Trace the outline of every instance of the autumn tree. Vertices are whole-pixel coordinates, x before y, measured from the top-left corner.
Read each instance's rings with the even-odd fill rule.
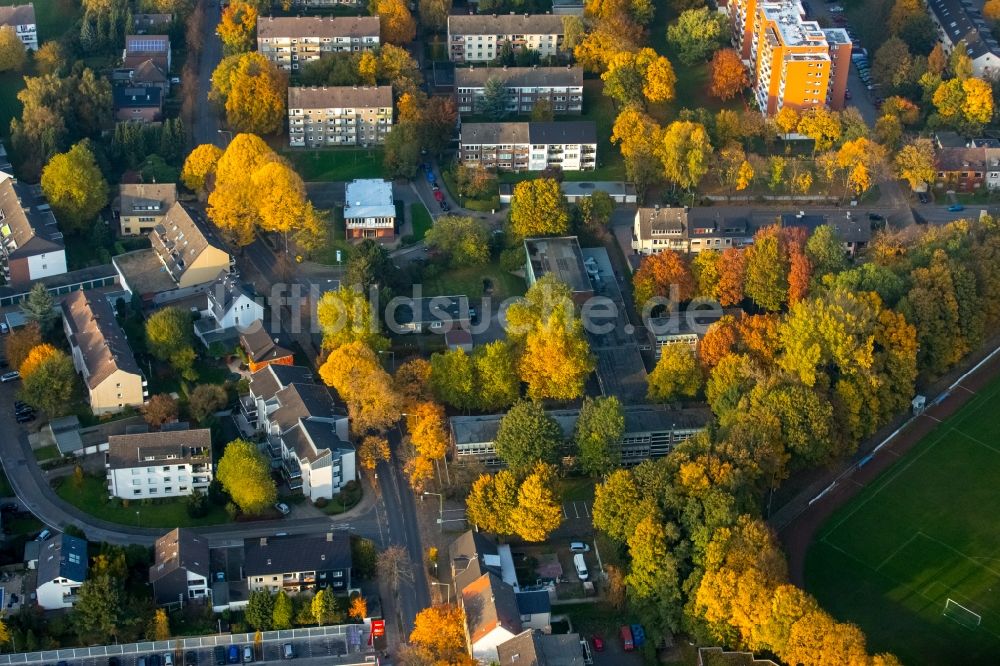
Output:
[[[418,4],[418,13],[421,25],[426,29],[437,31],[441,31],[446,27],[447,19],[452,7],[452,0],[420,0]]]
[[[276,65],[268,61],[262,54],[254,51],[225,57],[212,74],[211,99],[222,104],[226,112],[227,123],[237,131],[258,134],[278,133],[282,129],[286,115],[287,89],[288,85],[287,74]]]
[[[610,397],[586,398],[581,408],[573,433],[573,440],[578,450],[580,465],[585,472],[593,476],[604,476],[621,465],[621,440],[625,428],[623,407],[615,396]]]
[[[737,248],[728,248],[721,253],[717,264],[719,277],[716,287],[715,295],[722,306],[738,305],[744,299],[744,285],[746,277],[747,257],[745,250]]]
[[[217,384],[200,384],[191,391],[188,400],[188,406],[191,417],[200,424],[205,425],[211,416],[225,407],[229,400],[227,392],[224,386]]]
[[[884,147],[864,137],[850,141],[846,141],[837,152],[837,163],[846,175],[846,184],[850,191],[860,195],[869,190],[874,184],[875,180],[880,174],[886,158],[886,151]]]
[[[448,449],[448,436],[446,428],[446,420],[444,408],[433,402],[423,402],[416,406],[407,416],[407,428],[411,442],[418,454],[430,460],[439,460],[445,457]]]
[[[519,485],[516,475],[509,470],[501,470],[492,475],[484,474],[473,482],[466,501],[468,522],[487,532],[501,536],[514,535],[516,528],[510,519],[517,506]]]
[[[520,485],[516,507],[511,514],[510,520],[516,530],[517,535],[528,542],[544,542],[552,532],[560,526],[563,514],[561,502],[553,490],[557,483],[555,466],[544,463],[538,463]]]
[[[729,36],[728,25],[724,16],[703,6],[696,9],[690,9],[682,12],[675,22],[667,27],[667,40],[678,52],[683,63],[689,66],[707,60],[708,56],[724,44]]]
[[[801,116],[797,109],[790,106],[783,106],[775,116],[775,122],[777,126],[786,136],[798,130],[799,124],[801,120]]]
[[[551,417],[547,415],[540,404],[532,401],[521,401],[514,404],[500,421],[496,437],[495,445],[497,454],[515,474],[525,473],[539,462],[554,462],[563,443],[563,434],[561,428]]]
[[[340,346],[331,352],[320,369],[320,376],[327,385],[335,388],[347,407],[354,433],[364,433],[370,430],[383,431],[399,419],[399,397],[394,391],[391,377],[386,373],[373,350],[360,341],[354,341]]]
[[[187,379],[191,381],[197,378],[197,372],[194,368],[195,356],[192,340],[193,332],[190,314],[176,307],[167,307],[156,311],[146,320],[145,329],[147,345],[151,354],[158,359],[168,362],[178,372]]]
[[[788,298],[788,279],[789,267],[787,255],[782,246],[779,229],[773,226],[760,229],[755,235],[754,243],[745,250],[746,258],[746,268],[744,288],[746,295],[761,307],[771,311],[777,311]]]
[[[653,306],[652,300],[655,296],[661,299],[670,298],[672,310],[676,304],[690,300],[695,292],[695,284],[687,258],[675,251],[668,249],[644,258],[633,276],[634,295],[637,308],[644,312]]]
[[[708,134],[703,125],[695,122],[679,120],[672,123],[663,132],[662,143],[659,148],[659,153],[664,169],[666,179],[688,190],[695,188],[708,170],[712,148]]]
[[[710,370],[718,364],[723,357],[733,352],[739,340],[739,330],[736,320],[730,315],[725,315],[709,326],[698,343],[697,350],[697,356],[703,368]]]
[[[534,400],[550,398],[564,400],[574,399],[582,395],[586,379],[594,369],[595,363],[580,319],[565,307],[554,311],[548,319],[539,322],[527,333],[524,343],[524,351],[519,362],[520,379],[527,385],[527,395]]]
[[[201,144],[194,149],[185,160],[180,176],[183,183],[190,190],[199,193],[211,188],[216,166],[224,151],[214,144]]]
[[[624,544],[641,517],[636,509],[643,504],[643,495],[636,481],[634,472],[629,469],[617,469],[609,474],[607,478],[595,487],[595,497],[592,510],[594,526],[619,543]]]
[[[845,250],[837,228],[832,225],[824,224],[817,227],[813,232],[806,243],[805,250],[817,277],[821,277],[828,274],[837,274],[846,268],[847,258]]]
[[[726,48],[718,51],[714,54],[710,64],[710,92],[713,96],[723,100],[732,99],[749,86],[749,75],[737,50]]]
[[[154,614],[154,617],[152,622],[151,639],[155,641],[165,641],[170,639],[171,635],[169,620],[166,610],[162,608],[158,608]]]
[[[683,344],[672,344],[661,347],[661,354],[656,366],[649,376],[648,399],[659,402],[673,402],[683,398],[694,398],[701,388],[703,381],[702,371],[697,362],[694,351],[688,346]]]
[[[158,427],[170,421],[176,420],[178,416],[178,408],[177,401],[173,399],[170,395],[163,393],[152,395],[147,403],[143,406],[142,410],[144,418],[149,425],[153,427]]]
[[[317,625],[322,626],[329,624],[334,621],[336,609],[336,601],[332,589],[328,588],[320,588],[316,593],[311,600],[309,608],[313,619]]]
[[[411,649],[417,652],[412,663],[417,664],[448,664],[456,666],[469,666],[473,663],[466,651],[465,628],[465,619],[463,611],[456,606],[440,605],[426,608],[417,613],[409,640]]]
[[[620,144],[620,150],[625,163],[626,173],[631,181],[635,183],[640,196],[650,184],[662,177],[662,171],[658,169],[656,156],[662,142],[662,128],[636,105],[630,105],[622,110],[617,116],[613,127],[611,139],[612,143]]]
[[[283,630],[292,628],[294,613],[294,609],[292,600],[284,590],[279,590],[274,600],[271,622],[272,628],[276,630]]]
[[[16,33],[15,28],[10,25],[0,26],[0,72],[11,71],[22,71],[27,61],[27,54],[26,49],[23,43]]]
[[[89,228],[102,208],[107,205],[109,197],[109,187],[101,172],[88,141],[75,144],[68,152],[55,155],[43,169],[41,179],[42,190],[64,228],[80,231]]]
[[[476,347],[472,357],[475,381],[477,405],[481,410],[490,411],[502,409],[514,403],[518,398],[520,391],[520,381],[515,350],[513,345],[507,341],[499,340]]]
[[[608,59],[607,70],[600,76],[604,82],[604,94],[615,99],[624,106],[645,101],[657,103],[670,101],[675,96],[676,75],[670,62],[666,57],[658,55],[653,49],[643,48],[637,52],[621,51],[614,54]]]
[[[429,379],[429,385],[435,397],[445,403],[463,409],[471,409],[477,405],[475,369],[473,363],[472,357],[461,348],[457,348],[434,354],[431,358],[431,373]]]
[[[246,52],[252,50],[255,45],[255,36],[258,14],[257,9],[252,5],[241,2],[237,2],[229,5],[223,10],[217,32],[222,42],[225,56],[229,56]]]
[[[538,236],[565,235],[569,228],[569,216],[565,206],[559,183],[552,178],[538,178],[522,181],[515,186],[511,199],[509,221],[511,233],[518,238],[526,238]]]
[[[8,334],[4,342],[4,355],[10,367],[19,370],[22,364],[28,356],[31,350],[42,343],[41,327],[33,321],[27,325],[12,331]]]
[[[30,349],[27,355],[18,367],[20,373],[23,379],[29,377],[49,359],[60,353],[59,349],[48,343],[41,343]]]
[[[389,341],[381,334],[378,320],[373,315],[368,295],[357,288],[343,285],[336,290],[324,292],[317,305],[317,320],[323,335],[322,346],[324,350],[332,351],[347,343],[358,342],[375,351],[383,351],[389,348]]]
[[[53,349],[51,353],[46,353],[28,368],[28,374],[23,374],[20,395],[25,402],[44,411],[51,417],[58,417],[67,413],[72,406],[72,402],[77,386],[77,375],[71,358],[60,350]],[[22,365],[22,369],[33,359],[30,352],[28,357]]]
[[[405,45],[412,42],[416,34],[416,24],[404,0],[373,0],[369,5],[369,10],[372,15],[379,17],[381,39],[385,42],[398,45]]]
[[[253,443],[238,438],[228,443],[218,464],[216,477],[241,511],[249,515],[259,515],[273,505],[277,499],[277,489],[274,481],[271,477],[270,463]]]
[[[391,451],[389,445],[388,440],[383,437],[373,436],[367,436],[362,440],[358,450],[358,461],[363,471],[372,475],[380,462],[389,462],[391,455]]]

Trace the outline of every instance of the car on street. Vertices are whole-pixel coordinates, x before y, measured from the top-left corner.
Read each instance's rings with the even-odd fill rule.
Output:
[[[235,645],[230,645],[228,649],[228,662],[231,664],[235,664],[239,663],[239,648]]]
[[[47,540],[51,536],[51,532],[48,528],[44,529],[37,535],[36,540],[40,542]]]
[[[172,653],[164,653],[163,658],[163,662],[164,666],[173,666],[174,662]]]
[[[15,417],[15,421],[19,424],[22,424],[32,422],[37,419],[35,413],[27,413],[25,414],[20,414]]]
[[[436,177],[433,171],[429,169],[426,173],[426,178],[429,183],[434,184],[436,181]]]
[[[964,205],[955,203],[947,207],[948,212],[960,212],[964,210]]]
[[[289,506],[287,504],[279,502],[274,505],[274,507],[281,515],[285,516],[289,515],[291,511]]]
[[[592,644],[594,651],[599,652],[604,652],[604,640],[602,636],[596,634],[592,636]]]
[[[442,192],[438,189],[433,192],[434,199],[439,203],[445,200]]]
[[[226,650],[224,646],[218,645],[213,649],[215,660],[216,666],[225,666],[226,662]]]
[[[0,375],[0,383],[6,383],[14,381],[20,380],[21,376],[19,371],[12,371]]]
[[[583,542],[578,541],[570,542],[570,551],[574,553],[584,553],[590,551],[590,546]]]
[[[921,204],[925,204],[929,203],[929,198],[926,192],[919,192],[918,195],[918,199]]]
[[[243,647],[243,663],[252,663],[254,660],[253,648],[248,645]]]
[[[294,646],[290,643],[284,643],[282,651],[282,655],[284,659],[295,659],[295,653]]]

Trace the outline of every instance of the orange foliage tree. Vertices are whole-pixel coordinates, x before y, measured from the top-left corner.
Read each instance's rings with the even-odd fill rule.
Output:
[[[43,343],[33,347],[20,365],[19,370],[23,379],[30,377],[45,361],[59,353],[57,349],[52,345],[47,343]]]
[[[715,367],[721,358],[732,352],[739,341],[739,324],[734,317],[726,315],[709,327],[698,344],[698,356],[703,367],[707,370]]]
[[[654,296],[675,298],[679,302],[690,300],[695,292],[695,284],[690,267],[685,257],[673,250],[665,250],[657,254],[646,257],[635,274],[633,280],[636,305],[641,310]]]
[[[742,250],[735,248],[728,248],[721,253],[718,263],[719,280],[716,289],[716,296],[722,306],[738,305],[744,298],[744,283],[746,268],[746,256]]]
[[[714,55],[710,64],[710,95],[725,100],[733,98],[749,85],[749,77],[738,52],[730,48],[718,50]]]

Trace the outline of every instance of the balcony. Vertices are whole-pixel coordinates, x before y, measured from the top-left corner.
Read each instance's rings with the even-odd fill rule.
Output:
[[[288,479],[301,479],[302,475],[298,461],[293,458],[291,459],[287,458],[282,460],[281,468],[284,476]]]

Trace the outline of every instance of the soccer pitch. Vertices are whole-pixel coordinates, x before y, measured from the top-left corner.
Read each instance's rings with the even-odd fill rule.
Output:
[[[938,425],[925,439],[829,519],[808,551],[805,571],[807,588],[836,619],[857,623],[868,635],[870,650],[895,652],[906,664],[1000,664],[1000,392],[1000,380],[995,380],[952,416]]]

